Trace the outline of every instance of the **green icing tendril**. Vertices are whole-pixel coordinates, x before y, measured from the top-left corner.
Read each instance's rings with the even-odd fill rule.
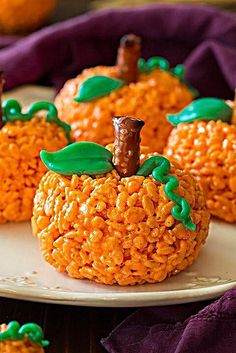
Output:
[[[196,225],[192,221],[190,217],[190,213],[191,209],[189,204],[187,200],[177,195],[175,191],[179,185],[179,182],[177,178],[168,174],[170,171],[171,167],[170,163],[168,159],[162,156],[153,156],[146,160],[140,168],[137,173],[137,175],[142,176],[147,176],[151,174],[154,179],[159,182],[165,185],[164,190],[167,197],[176,204],[172,208],[171,212],[173,217],[177,220],[182,222],[185,227],[192,231],[196,230]]]
[[[154,69],[158,69],[166,71],[169,71],[170,67],[169,61],[164,58],[160,57],[152,57],[146,61],[142,58],[138,60],[138,68],[141,73],[147,74],[154,70]]]
[[[54,123],[63,129],[66,137],[69,143],[71,143],[71,139],[70,135],[71,129],[70,125],[62,121],[58,117],[58,113],[56,108],[54,104],[49,102],[43,101],[34,103],[31,105],[26,113],[22,113],[22,108],[18,101],[11,99],[4,101],[2,106],[3,110],[3,122],[5,123],[9,122],[22,121],[28,121],[32,119],[37,112],[45,110],[48,111],[46,117],[46,121],[50,123]]]
[[[140,72],[144,74],[148,74],[155,69],[163,70],[164,71],[168,72],[178,79],[181,82],[188,87],[188,88],[191,92],[193,96],[193,97],[197,97],[199,94],[199,92],[187,82],[185,78],[186,70],[184,66],[185,65],[180,64],[173,68],[170,68],[170,64],[168,60],[162,57],[151,57],[146,62],[144,58],[139,59],[138,64],[138,68]]]
[[[58,151],[54,152],[41,151],[40,156],[43,162],[48,169],[62,175],[67,175],[69,176],[74,174],[81,175],[88,175],[92,176],[97,175],[104,174],[108,173],[114,169],[112,162],[113,154],[108,150],[104,147],[98,144],[90,142],[78,142],[70,145]]]
[[[194,101],[184,108],[183,110],[176,114],[167,114],[167,118],[170,123],[175,126],[181,123],[190,123],[196,120],[203,120],[208,121],[213,120],[215,121],[220,120],[224,122],[230,122],[233,112],[233,110],[224,100],[216,98],[201,98]]]
[[[96,75],[96,76],[91,77],[84,81],[81,85],[79,89],[77,97],[73,100],[79,103],[86,102],[103,97],[120,88],[125,84],[125,82],[119,79],[115,79],[107,76],[100,75]]]
[[[45,340],[43,340],[43,332],[40,326],[34,323],[30,323],[24,324],[22,327],[17,321],[13,321],[8,324],[8,326],[7,330],[1,333],[0,334],[0,342],[6,341],[9,340],[23,340],[27,338],[32,342],[40,345],[43,347],[45,347],[49,345],[49,341]]]
[[[155,69],[166,71],[170,73],[174,76],[180,80],[184,80],[186,71],[184,65],[180,64],[173,68],[170,68],[170,64],[168,60],[162,57],[151,57],[146,61],[142,58],[138,60],[138,68],[140,72],[144,74],[148,74],[154,70]]]

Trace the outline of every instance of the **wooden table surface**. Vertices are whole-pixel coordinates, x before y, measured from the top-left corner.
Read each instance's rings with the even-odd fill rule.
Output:
[[[50,341],[50,345],[46,350],[47,353],[106,353],[100,343],[100,339],[107,337],[111,330],[136,309],[110,308],[96,308],[69,306],[45,304],[0,298],[0,317],[1,323],[7,323],[13,320],[17,320],[21,324],[29,322],[34,322],[40,325],[43,329],[45,334],[44,337]]]

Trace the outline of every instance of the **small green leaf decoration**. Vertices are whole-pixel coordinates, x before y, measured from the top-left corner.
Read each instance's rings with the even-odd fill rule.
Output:
[[[165,185],[164,190],[167,197],[176,204],[171,211],[173,217],[177,220],[182,222],[185,227],[192,231],[196,230],[196,225],[192,221],[190,217],[190,213],[191,209],[189,204],[187,200],[177,195],[174,191],[179,186],[179,182],[177,178],[168,174],[170,171],[171,167],[170,163],[168,159],[162,156],[153,156],[146,160],[140,168],[137,173],[137,175],[142,176],[147,176],[151,174],[154,179],[159,182]]]
[[[97,75],[89,78],[83,82],[79,89],[78,96],[73,99],[77,102],[88,102],[95,99],[105,96],[118,89],[122,87],[125,83],[125,82],[119,79],[115,79],[110,77],[99,75]]]
[[[183,109],[182,111],[176,114],[167,114],[167,118],[170,123],[175,126],[181,123],[190,123],[196,120],[203,120],[208,121],[213,120],[215,121],[220,120],[224,122],[230,122],[233,112],[232,108],[227,104],[224,100],[216,98],[201,98],[194,101]]]
[[[113,155],[111,152],[104,147],[98,144],[90,142],[78,142],[70,145],[56,152],[48,152],[43,150],[40,154],[41,159],[48,169],[62,175],[67,175],[67,176],[75,174],[80,175],[88,175],[93,176],[108,173],[114,169],[114,167],[112,163]]]
[[[13,321],[8,324],[8,327],[6,331],[0,333],[0,342],[6,341],[9,340],[23,340],[27,338],[32,342],[40,345],[43,347],[45,347],[49,345],[49,341],[45,340],[43,340],[43,332],[41,328],[41,327],[34,323],[28,323],[20,327],[20,325],[17,321]]]
[[[69,143],[71,143],[71,139],[70,135],[71,129],[70,125],[62,121],[58,117],[58,113],[56,108],[54,104],[49,102],[41,101],[42,102],[37,102],[31,105],[30,106],[27,113],[22,113],[22,108],[18,101],[11,99],[5,101],[2,105],[3,111],[3,122],[5,123],[10,122],[14,122],[18,120],[23,121],[28,121],[32,119],[37,112],[45,110],[48,111],[46,117],[46,121],[50,123],[54,123],[61,127],[64,131],[66,137]]]

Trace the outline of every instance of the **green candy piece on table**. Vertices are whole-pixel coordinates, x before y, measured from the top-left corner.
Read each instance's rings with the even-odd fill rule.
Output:
[[[232,108],[227,104],[224,100],[216,98],[201,98],[194,101],[183,109],[182,111],[176,114],[168,114],[167,119],[171,124],[175,126],[181,123],[190,123],[196,120],[203,120],[208,121],[213,120],[215,121],[220,120],[224,122],[230,122],[233,112]]]
[[[97,99],[104,96],[108,95],[112,92],[124,86],[125,82],[119,79],[115,79],[110,77],[99,75],[97,75],[89,78],[83,82],[79,89],[78,94],[78,96],[73,100],[79,103],[86,102]]]
[[[17,321],[13,321],[8,324],[8,326],[7,330],[1,333],[0,334],[0,342],[6,341],[9,340],[22,340],[26,338],[27,338],[32,342],[40,345],[43,347],[45,347],[49,345],[49,341],[45,340],[43,340],[43,332],[40,326],[34,323],[29,323],[24,325],[20,327],[20,325]]]
[[[41,151],[40,156],[43,162],[49,170],[53,171],[59,174],[64,175],[70,176],[74,174],[81,175],[88,175],[93,176],[108,173],[114,169],[114,167],[112,163],[113,155],[111,152],[104,147],[98,144],[90,142],[78,142],[70,145],[56,152]]]
[[[151,174],[154,179],[159,182],[165,185],[164,190],[167,197],[176,204],[171,211],[173,217],[177,220],[182,222],[185,227],[192,231],[196,230],[196,225],[192,221],[190,217],[190,213],[191,209],[189,204],[187,200],[177,195],[174,191],[179,185],[178,179],[175,177],[167,174],[170,172],[171,167],[170,163],[168,159],[162,156],[153,156],[146,160],[140,168],[137,173],[137,175],[142,176],[148,176]]]
[[[69,143],[71,143],[71,139],[70,135],[71,129],[70,125],[62,121],[58,117],[58,113],[56,108],[54,104],[49,102],[43,101],[34,103],[31,105],[26,113],[22,113],[22,108],[18,101],[11,99],[5,101],[2,105],[3,111],[3,122],[5,123],[9,122],[22,121],[30,121],[34,116],[37,112],[46,110],[48,112],[46,116],[46,121],[50,123],[54,123],[63,129],[66,137]]]

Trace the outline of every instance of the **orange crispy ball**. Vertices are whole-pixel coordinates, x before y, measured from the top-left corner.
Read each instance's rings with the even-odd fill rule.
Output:
[[[43,353],[45,352],[43,348],[39,345],[31,342],[32,341],[26,340],[21,340],[17,341],[10,340],[6,341],[0,342],[0,352],[3,353]],[[4,325],[0,325],[0,332],[4,332],[7,328],[7,325],[3,324]]]
[[[52,12],[55,7],[57,0],[39,0],[41,1],[33,0],[0,0],[0,7],[1,8],[0,15],[0,33],[8,33],[17,34],[31,30],[33,30],[40,26],[45,20]]]
[[[165,150],[165,154],[174,158],[198,180],[205,192],[207,207],[212,215],[220,218],[228,222],[236,222],[236,126],[227,124],[220,121],[212,121],[208,122],[200,121],[196,121],[190,124],[181,124],[172,131],[167,146]]]
[[[78,103],[73,100],[77,95],[80,85],[87,79],[95,75],[103,75],[118,78],[118,72],[117,67],[108,67],[100,66],[94,68],[86,69],[76,78],[68,81],[55,100],[55,104],[58,109],[60,118],[72,124],[72,130],[76,141],[90,141],[99,143],[105,145],[114,141],[114,137],[112,119],[113,115],[125,115],[142,119],[146,122],[141,134],[142,144],[150,147],[152,151],[162,152],[169,134],[172,128],[166,119],[166,113],[177,112],[192,101],[192,96],[189,90],[175,78],[167,72],[156,70],[147,75],[140,74],[137,83],[132,83],[121,88],[102,98],[85,103]]]
[[[37,187],[41,178],[46,171],[45,167],[41,161],[39,156],[40,150],[45,149],[51,151],[55,151],[66,146],[67,142],[64,132],[61,128],[54,124],[49,123],[42,117],[36,117],[29,121],[25,122],[19,121],[12,123],[6,123],[0,131],[0,224],[9,221],[23,221],[28,220],[32,217],[33,198]]]
[[[106,284],[131,285],[160,282],[186,268],[196,259],[208,233],[209,215],[205,207],[205,199],[199,186],[191,176],[176,165],[172,165],[171,174],[177,176],[181,182],[177,194],[186,197],[192,207],[191,218],[197,225],[197,231],[190,231],[172,217],[171,210],[173,203],[166,196],[164,192],[164,185],[157,182],[151,177],[133,176],[121,179],[115,170],[108,174],[93,178],[88,176],[78,176],[66,177],[49,171],[42,179],[35,197],[32,221],[33,233],[38,237],[44,259],[61,272],[65,272],[71,277],[82,279],[87,279]]]

